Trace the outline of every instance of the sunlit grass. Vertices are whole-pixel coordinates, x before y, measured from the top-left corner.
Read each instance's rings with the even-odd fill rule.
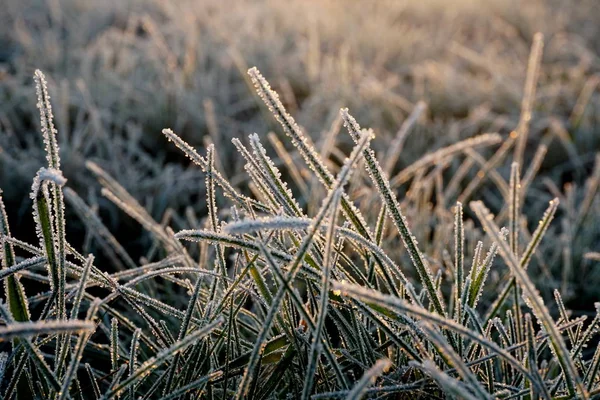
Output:
[[[301,128],[257,68],[248,70],[250,81],[295,150],[275,146],[283,161],[272,159],[259,134],[233,139],[249,179],[234,184],[217,166],[219,146],[208,145],[204,157],[169,128],[162,131],[204,174],[206,218],[199,222],[192,211],[183,216],[171,210],[175,222],[154,220],[146,208],[107,172],[91,160],[86,165],[102,186],[102,194],[147,231],[152,240],[146,257],[136,263],[96,213],[70,186],[64,177],[53,113],[44,74],[36,70],[35,77],[47,163],[34,177],[31,193],[38,246],[11,237],[6,210],[1,200],[2,277],[5,282],[5,302],[1,306],[0,342],[7,344],[0,358],[2,397],[77,398],[119,399],[156,398],[349,398],[394,396],[484,398],[589,398],[600,393],[600,355],[584,348],[598,340],[600,304],[591,318],[570,316],[559,292],[555,292],[558,321],[530,275],[533,259],[541,271],[548,253],[544,245],[551,228],[561,223],[564,238],[550,244],[570,253],[574,235],[586,229],[585,220],[595,208],[600,166],[598,160],[581,197],[561,192],[546,182],[554,196],[531,234],[524,203],[548,148],[543,142],[527,164],[525,154],[541,56],[541,36],[536,36],[530,59],[520,121],[514,135],[483,133],[432,152],[395,173],[398,155],[388,153],[382,161],[372,145],[379,140],[372,129],[363,129],[346,107],[340,110],[340,119],[354,144],[347,154],[331,139],[327,153],[336,153],[337,163],[324,155]],[[66,239],[67,213],[71,207],[101,248],[100,258],[73,248]],[[469,169],[478,164],[478,174],[445,180],[444,172],[453,163]],[[392,146],[399,151],[405,136],[424,108],[419,106]],[[37,294],[29,293],[23,279],[38,281],[47,291]],[[501,196],[479,196],[479,190],[490,183]],[[490,159],[476,152],[478,148],[497,148]],[[464,207],[461,200],[493,198],[491,206],[477,200]],[[568,207],[558,213],[563,200]],[[398,190],[409,181],[409,190]]]

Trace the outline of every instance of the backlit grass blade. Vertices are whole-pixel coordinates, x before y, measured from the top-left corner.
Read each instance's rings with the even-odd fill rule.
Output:
[[[208,161],[202,157],[187,143],[178,136],[170,129],[163,129],[162,132],[170,142],[172,141],[179,149],[183,151],[186,156],[196,164],[201,167],[203,171],[206,171],[208,167]],[[265,208],[264,206],[254,200],[242,195],[238,193],[224,177],[217,171],[215,171],[214,176],[215,181],[221,186],[224,191],[225,195],[234,201],[242,208],[246,208],[248,203],[263,209]]]
[[[517,141],[513,160],[522,166],[523,155],[529,132],[529,127],[532,117],[532,110],[535,99],[536,87],[539,75],[543,46],[543,33],[537,32],[533,38],[533,42],[529,58],[526,79],[524,87],[524,93],[521,105],[521,114],[518,126],[515,131],[517,136]]]
[[[532,235],[531,239],[521,257],[519,266],[525,270],[528,266],[530,261],[547,229],[553,219],[558,207],[558,201],[552,201],[546,210],[536,229]],[[500,292],[487,315],[486,319],[493,318],[503,304],[516,282],[516,277],[513,276]]]

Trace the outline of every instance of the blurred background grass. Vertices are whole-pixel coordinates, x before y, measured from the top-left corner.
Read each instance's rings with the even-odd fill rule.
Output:
[[[552,139],[540,173],[543,178],[530,190],[535,201],[526,202],[525,211],[535,224],[550,197],[566,192],[565,216],[584,198],[584,181],[592,172],[595,154],[600,148],[600,92],[600,3],[596,0],[546,0],[376,1],[181,0],[177,2],[104,0],[4,0],[0,12],[0,181],[15,236],[34,241],[28,194],[33,176],[44,160],[32,79],[34,69],[41,68],[49,78],[65,174],[71,186],[98,212],[131,252],[138,257],[147,240],[138,228],[100,196],[95,180],[85,167],[85,160],[93,160],[111,174],[160,221],[169,208],[181,213],[187,207],[201,217],[204,213],[203,175],[165,141],[160,129],[171,127],[194,146],[217,145],[219,169],[234,181],[243,181],[243,164],[231,145],[231,138],[279,130],[260,105],[246,78],[246,68],[256,65],[271,82],[292,114],[320,147],[327,131],[335,129],[340,106],[348,107],[362,125],[374,128],[378,136],[372,147],[383,152],[419,100],[428,106],[407,140],[394,171],[398,171],[427,153],[482,132],[498,132],[506,138],[518,123],[528,57],[534,33],[543,32],[545,44],[526,160],[530,160],[543,137]],[[593,282],[600,283],[600,274],[584,253],[599,250],[598,201],[594,203],[585,226],[569,237],[560,223],[546,245],[556,281],[546,281],[548,289],[567,279],[571,289],[564,296],[585,305],[600,295]],[[413,220],[432,224],[430,208],[414,205]],[[70,222],[69,240],[85,242],[85,229]],[[351,144],[346,134],[339,134],[336,145],[346,151]],[[484,187],[474,197],[489,199],[491,188]],[[570,271],[566,279],[560,271],[568,260]],[[507,164],[499,170],[507,177]]]

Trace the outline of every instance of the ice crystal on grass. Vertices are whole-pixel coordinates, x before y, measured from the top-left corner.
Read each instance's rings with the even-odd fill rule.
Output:
[[[36,86],[37,102],[37,107],[40,112],[40,117],[41,129],[49,168],[59,170],[60,168],[59,150],[57,142],[57,131],[54,125],[52,108],[48,91],[47,82],[44,74],[40,70],[36,70],[34,76]]]

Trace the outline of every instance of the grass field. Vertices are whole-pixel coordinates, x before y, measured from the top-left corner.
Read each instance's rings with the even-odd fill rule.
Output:
[[[0,306],[0,395],[4,398],[188,399],[207,398],[438,398],[567,399],[600,397],[600,199],[600,3],[593,1],[440,1],[178,1],[7,0],[0,11],[0,235],[4,302]]]

